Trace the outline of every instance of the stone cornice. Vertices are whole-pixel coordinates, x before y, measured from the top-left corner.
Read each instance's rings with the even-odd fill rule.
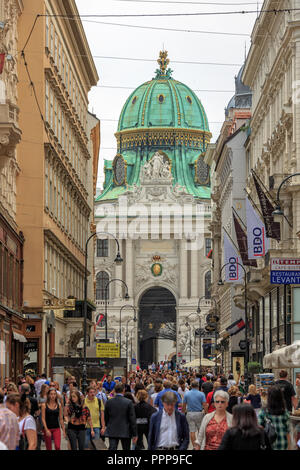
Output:
[[[75,171],[69,163],[64,157],[65,155],[63,151],[60,151],[60,146],[58,147],[54,139],[53,142],[45,143],[45,149],[52,152],[55,157],[60,163],[65,172],[70,180],[76,191],[82,200],[83,204],[86,206],[89,211],[92,211],[88,204],[87,197],[88,197],[88,193],[78,177]],[[50,140],[51,133],[48,139]]]
[[[274,23],[277,19],[277,15],[272,15],[266,12],[261,12],[258,18],[255,23],[251,36],[251,47],[247,58],[242,76],[242,80],[244,84],[250,86],[250,88],[253,88],[253,79],[260,65],[261,61],[260,62],[261,53],[269,36],[271,30],[270,26],[272,21],[274,25]],[[269,9],[274,9],[278,8],[278,0],[267,0],[267,2],[264,2],[264,10]]]
[[[209,144],[212,134],[206,131],[193,129],[173,128],[155,127],[157,128],[143,128],[123,130],[115,134],[119,150],[124,150],[123,146],[126,148],[133,148],[142,145],[157,145],[166,143],[170,145],[184,145],[188,147],[198,147],[200,151],[203,149],[203,144]]]
[[[286,49],[282,49],[276,58],[275,62],[274,62],[270,71],[266,76],[267,78],[264,83],[259,94],[259,98],[253,110],[251,124],[255,129],[255,126],[259,126],[260,117],[260,113],[262,118],[264,114],[268,109],[273,100],[273,97],[280,88],[282,88],[282,82],[283,78],[276,80],[275,77],[277,72],[282,74],[282,70],[286,63],[288,59],[288,52]]]
[[[57,18],[61,28],[67,32],[73,47],[71,54],[80,54],[76,59],[82,73],[86,79],[85,88],[89,89],[93,86],[97,85],[99,78],[97,71],[90,49],[83,26],[81,21],[73,21],[73,17],[79,15],[75,0],[62,0],[59,2],[53,2],[49,0],[53,13],[62,14],[69,16],[71,20],[63,18]]]
[[[232,189],[233,185],[233,180],[232,173],[231,171],[227,179],[224,187],[222,190],[219,201],[220,208],[224,208],[223,207]]]
[[[49,67],[45,68],[45,74],[57,96],[65,112],[68,117],[71,124],[75,132],[79,138],[81,142],[81,146],[86,158],[89,159],[90,155],[87,148],[88,138],[77,113],[73,106],[68,94],[62,85],[55,67],[54,62],[49,56]]]
[[[76,249],[75,247],[76,251],[80,251],[82,256],[82,264],[76,255],[71,252],[55,233],[50,229],[44,228],[44,234],[47,239],[48,237],[48,240],[53,242],[56,247],[60,249],[60,250],[65,256],[66,257],[71,260],[72,264],[74,264],[80,271],[83,275],[85,270],[84,265],[84,251]]]

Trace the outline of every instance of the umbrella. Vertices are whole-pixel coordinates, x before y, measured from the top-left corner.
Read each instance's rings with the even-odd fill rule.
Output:
[[[201,361],[201,366],[208,367],[213,367],[215,366],[215,362],[213,361],[211,361],[205,358],[202,358]],[[184,364],[184,367],[199,367],[199,358],[198,358],[188,363]]]

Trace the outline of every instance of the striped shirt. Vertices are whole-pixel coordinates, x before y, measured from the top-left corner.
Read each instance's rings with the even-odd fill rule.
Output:
[[[19,431],[19,426],[17,418],[15,414],[4,406],[0,406],[0,441],[6,445],[9,450],[15,450],[18,445],[20,436]]]

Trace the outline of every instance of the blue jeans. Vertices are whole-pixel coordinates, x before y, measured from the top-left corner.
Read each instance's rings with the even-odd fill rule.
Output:
[[[85,448],[88,448],[89,444],[89,443],[92,439],[99,439],[100,437],[100,428],[94,428],[94,432],[95,434],[94,438],[91,437],[91,428],[86,428],[86,433]]]

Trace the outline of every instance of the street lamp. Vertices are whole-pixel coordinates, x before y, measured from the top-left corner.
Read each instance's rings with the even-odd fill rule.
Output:
[[[280,201],[280,192],[283,185],[290,179],[295,176],[300,176],[300,173],[295,173],[291,175],[290,175],[283,179],[283,180],[279,186],[277,192],[276,201],[276,205],[275,209],[272,213],[274,220],[274,222],[278,222],[280,223],[284,214],[281,208]]]
[[[126,323],[126,380],[127,378],[128,362],[128,326],[129,322],[133,320],[135,323],[137,320],[136,313],[133,318],[128,319]]]
[[[131,360],[133,356],[133,337],[134,329],[132,329],[131,334],[131,348],[130,346],[131,352]],[[130,365],[130,371],[132,371],[132,362]]]
[[[192,334],[191,329],[192,329],[191,325],[187,322],[185,322],[185,326],[190,328],[190,363],[192,359],[191,360],[192,354]]]
[[[95,232],[87,239],[85,247],[85,263],[84,286],[84,339],[83,337],[84,343],[83,364],[82,368],[83,372],[82,374],[83,378],[82,385],[83,392],[84,394],[88,384],[87,383],[86,346],[87,348],[87,295],[88,279],[87,281],[88,275],[87,271],[88,257],[88,245],[91,239],[99,235],[107,235],[113,238],[117,245],[117,253],[116,257],[114,261],[119,266],[123,261],[120,252],[120,247],[118,239],[112,234],[107,232]]]
[[[121,279],[116,278],[114,279],[109,280],[105,287],[105,338],[106,342],[108,338],[107,325],[107,307],[108,293],[108,289],[109,285],[113,282],[119,281],[120,282],[125,286],[126,290],[126,292],[124,298],[125,300],[129,300],[128,289],[126,282]]]
[[[248,364],[249,358],[248,337],[248,315],[247,294],[247,274],[246,270],[242,264],[238,262],[237,262],[233,263],[238,265],[243,269],[244,273],[244,291],[245,313],[245,340],[246,344],[245,359],[245,386],[247,392],[248,390]],[[223,286],[224,284],[221,277],[222,273],[222,270],[228,265],[232,264],[228,262],[221,267],[220,272],[218,284],[218,286]]]
[[[200,304],[201,300],[206,299],[206,296],[201,296],[203,297],[200,297],[198,302],[197,313],[199,313],[200,315],[201,311]],[[215,305],[216,314],[217,316],[218,310],[217,303],[215,298],[213,297],[207,300],[211,300],[214,301]],[[217,327],[215,330],[215,350],[216,352],[217,340]],[[217,368],[216,353],[215,356],[215,373],[217,376]],[[200,347],[200,352],[201,350],[201,345]],[[201,323],[201,318],[200,321]],[[200,337],[201,338],[201,334]],[[201,341],[201,339],[199,340]],[[200,353],[201,355],[201,352]]]
[[[123,306],[120,309],[120,320],[119,335],[120,351],[120,359],[121,357],[121,347],[122,349],[121,342],[121,314],[123,309],[126,308],[132,308],[134,312],[134,316],[136,319],[136,310],[134,306],[132,305],[127,304]]]
[[[200,371],[202,358],[201,345],[201,319],[200,310],[199,312],[197,308],[197,313],[192,313],[187,316],[187,320],[191,315],[199,314],[199,373]]]

